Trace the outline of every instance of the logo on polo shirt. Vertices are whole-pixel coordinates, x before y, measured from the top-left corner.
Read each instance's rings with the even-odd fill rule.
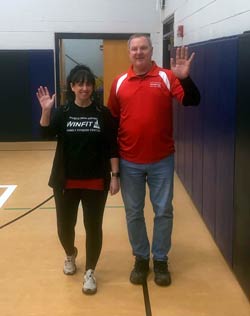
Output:
[[[159,82],[150,82],[149,85],[151,88],[161,88],[161,83]]]

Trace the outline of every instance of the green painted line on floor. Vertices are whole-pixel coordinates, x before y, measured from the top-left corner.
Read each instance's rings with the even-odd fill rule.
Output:
[[[12,210],[16,211],[23,210],[28,210],[32,208],[5,208],[2,210]],[[47,208],[47,210],[51,209],[55,209],[55,207],[42,207],[38,209],[42,210],[46,210]],[[124,208],[124,206],[106,206],[106,208]]]
[[[41,209],[55,209],[55,207],[40,207],[42,208],[38,208]]]
[[[31,208],[4,208],[4,210],[28,210]]]

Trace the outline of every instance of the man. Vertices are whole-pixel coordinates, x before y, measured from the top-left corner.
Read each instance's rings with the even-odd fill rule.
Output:
[[[171,237],[173,221],[173,209],[172,205],[173,193],[174,155],[174,144],[172,128],[172,98],[176,98],[182,105],[198,105],[200,98],[199,91],[189,76],[190,66],[194,57],[194,52],[188,59],[188,48],[182,47],[176,49],[176,59],[171,59],[171,70],[158,67],[152,59],[153,48],[150,38],[143,34],[133,34],[128,42],[129,57],[132,65],[127,72],[117,77],[112,84],[108,105],[113,115],[119,123],[118,138],[120,154],[120,170],[121,190],[126,212],[127,225],[129,238],[135,258],[135,264],[130,276],[130,281],[134,284],[143,284],[146,280],[149,271],[150,245],[147,233],[144,215],[145,191],[147,182],[149,188],[150,198],[154,213],[154,222],[152,244],[154,279],[157,285],[168,286],[171,282],[171,277],[168,268],[168,255],[171,245]]]

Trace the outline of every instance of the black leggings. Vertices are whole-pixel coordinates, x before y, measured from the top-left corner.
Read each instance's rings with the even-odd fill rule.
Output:
[[[108,192],[106,191],[79,189],[68,189],[64,191],[54,189],[54,195],[56,207],[57,221],[57,227],[59,239],[67,255],[71,255],[74,253],[75,231],[75,227],[77,220],[78,209],[80,200],[82,204],[84,224],[86,235],[86,270],[95,268],[99,258],[102,246],[102,229],[103,215]]]

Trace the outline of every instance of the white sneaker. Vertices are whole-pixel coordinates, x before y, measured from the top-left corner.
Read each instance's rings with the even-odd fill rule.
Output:
[[[69,275],[73,275],[76,271],[77,268],[76,267],[75,260],[77,256],[78,252],[77,248],[75,246],[74,251],[75,251],[73,255],[71,256],[67,256],[64,263],[64,267],[63,270],[64,274]]]
[[[87,270],[84,276],[83,287],[82,289],[83,293],[88,294],[95,294],[97,291],[97,287],[96,280],[94,274],[94,270],[90,269],[88,270]]]

